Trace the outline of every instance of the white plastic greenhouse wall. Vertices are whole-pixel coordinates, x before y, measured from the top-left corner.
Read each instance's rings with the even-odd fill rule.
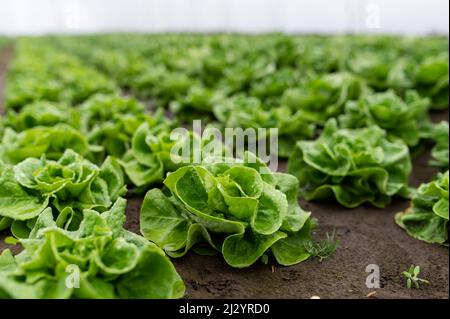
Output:
[[[221,31],[254,32],[276,31],[293,32],[341,33],[346,32],[416,34],[428,34],[432,33],[449,34],[449,0],[261,0],[0,0],[0,33],[13,35],[22,34],[69,33],[119,31],[136,31],[143,32],[182,31],[208,32]]]

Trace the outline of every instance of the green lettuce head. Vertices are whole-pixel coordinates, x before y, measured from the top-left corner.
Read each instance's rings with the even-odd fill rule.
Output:
[[[342,127],[349,128],[361,128],[376,125],[385,130],[390,135],[400,138],[411,147],[418,145],[421,138],[429,138],[432,125],[428,115],[429,100],[422,98],[414,91],[407,91],[404,100],[395,94],[393,90],[385,92],[362,96],[358,101],[349,101],[346,105],[344,114],[339,117],[339,122]]]
[[[311,242],[311,231],[316,224],[308,212],[301,209],[297,202],[298,182],[294,176],[280,173],[272,173],[260,160],[250,153],[246,153],[243,162],[222,161],[194,166],[185,166],[170,174],[164,181],[166,188],[150,190],[145,197],[141,210],[141,231],[144,236],[161,247],[172,257],[182,256],[192,247],[199,253],[208,253],[220,252],[229,265],[239,268],[248,267],[261,258],[273,254],[278,262],[283,265],[292,265],[308,259],[311,255],[308,251],[307,244]]]
[[[162,250],[140,236],[124,230],[126,200],[119,197],[111,209],[102,213],[92,210],[85,210],[78,230],[70,231],[59,228],[54,221],[51,208],[47,208],[37,219],[28,239],[21,240],[24,250],[15,257],[6,249],[0,256],[0,298],[41,299],[64,299],[68,298],[99,299],[128,298],[134,299],[159,298],[182,298],[185,289],[183,282],[173,266]]]
[[[222,155],[224,148],[221,142],[213,138],[201,137],[197,134],[190,131],[184,130],[171,138],[171,134],[166,130],[161,130],[157,127],[152,127],[146,122],[141,125],[136,131],[133,136],[130,151],[126,154],[121,162],[127,176],[138,191],[148,186],[160,183],[164,180],[166,173],[174,171],[180,167],[193,163],[194,157],[194,147],[200,147],[203,153],[206,145],[212,146],[210,148],[212,154],[206,154],[211,156]],[[183,151],[187,149],[190,151],[183,153]],[[201,158],[197,160],[201,162]],[[218,154],[215,153],[217,149]]]
[[[151,127],[155,129],[162,129],[169,126],[169,121],[164,118],[162,111],[153,115],[146,113],[144,105],[133,98],[110,95],[99,94],[92,97],[80,106],[80,111],[82,115],[82,131],[86,133],[90,144],[101,146],[105,156],[109,155],[117,157],[122,157],[131,147],[131,140],[133,135],[139,126],[145,122]]]
[[[449,102],[449,63],[448,48],[447,52],[439,55],[427,57],[417,67],[414,79],[415,87],[423,97],[427,97],[431,99],[431,107],[434,109],[444,109],[448,108]]]
[[[256,141],[249,138],[249,143],[253,143],[257,145],[258,141],[266,140],[268,142],[275,136],[270,136],[270,131],[265,131],[265,133],[258,129],[265,128],[267,129],[274,128],[278,129],[277,137],[278,141],[278,155],[281,157],[288,157],[292,150],[292,145],[298,140],[312,138],[315,130],[315,126],[312,119],[308,116],[307,112],[301,110],[295,111],[286,106],[282,106],[274,108],[265,108],[260,100],[254,97],[248,97],[244,95],[236,95],[232,97],[224,100],[214,106],[214,114],[224,128],[232,128],[253,129],[255,132]]]
[[[401,140],[388,138],[385,131],[377,126],[357,129],[339,129],[335,120],[331,119],[326,125],[320,137],[315,141],[299,141],[288,163],[288,171],[299,179],[302,194],[306,200],[323,200],[334,198],[342,205],[350,208],[358,206],[366,202],[370,203],[377,207],[386,207],[393,195],[408,196],[408,178],[411,171],[411,161],[407,145]]]
[[[281,100],[282,104],[287,106],[294,110],[301,110],[304,112],[303,117],[315,123],[323,125],[329,118],[334,117],[342,113],[345,105],[347,101],[358,99],[359,96],[368,90],[363,81],[357,77],[349,73],[332,73],[314,78],[310,80],[302,87],[289,89],[285,91]]]
[[[75,229],[79,226],[81,210],[90,209],[103,211],[109,208],[117,198],[125,193],[124,177],[119,163],[112,157],[107,158],[101,167],[93,164],[69,148],[57,161],[46,159],[29,158],[12,167],[4,165],[0,169],[0,213],[2,228],[6,228],[10,226],[14,235],[20,238],[26,238],[37,217],[49,206],[53,208],[56,222],[59,227],[70,229]]]
[[[77,130],[65,124],[59,124],[51,127],[38,126],[19,132],[14,131],[10,128],[6,128],[0,146],[0,159],[5,163],[16,164],[28,158],[40,158],[44,153],[47,159],[59,159],[67,149],[71,149],[81,155],[85,156],[90,153],[90,147],[84,135]]]

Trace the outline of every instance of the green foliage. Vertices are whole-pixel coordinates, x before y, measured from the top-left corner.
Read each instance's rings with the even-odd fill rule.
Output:
[[[435,243],[448,246],[448,231],[449,209],[449,171],[439,175],[437,179],[429,183],[422,184],[413,196],[410,207],[404,212],[399,213],[395,216],[395,220],[399,226],[403,228],[413,237],[429,243]]]
[[[53,220],[51,208],[46,209],[38,218],[30,234],[30,238],[21,240],[24,250],[14,258],[8,249],[0,255],[0,298],[42,299],[89,298],[101,299],[122,298],[181,298],[184,294],[184,284],[169,260],[159,248],[137,235],[123,229],[126,201],[119,197],[110,210],[101,213],[89,209],[83,210],[83,216],[78,230],[70,231],[59,228]]]
[[[377,126],[357,129],[339,129],[335,120],[331,119],[326,125],[320,137],[315,141],[298,141],[289,162],[288,171],[299,179],[302,195],[308,200],[321,200],[334,198],[342,205],[346,207],[356,207],[364,203],[368,202],[377,207],[386,207],[393,195],[408,196],[408,178],[411,171],[411,164],[409,152],[407,145],[399,139],[391,139],[386,136],[386,132]]]
[[[161,247],[172,257],[182,256],[193,246],[199,251],[215,250],[221,252],[226,262],[236,268],[248,267],[269,251],[273,254],[278,263],[285,265],[292,265],[308,259],[311,255],[306,248],[307,243],[311,241],[311,232],[316,223],[310,217],[310,213],[301,209],[297,202],[298,182],[295,177],[287,174],[273,173],[258,159],[250,153],[246,153],[243,163],[232,163],[225,161],[195,166],[185,166],[170,174],[163,182],[167,188],[162,190],[156,189],[150,190],[145,197],[141,210],[141,231],[144,236]]]

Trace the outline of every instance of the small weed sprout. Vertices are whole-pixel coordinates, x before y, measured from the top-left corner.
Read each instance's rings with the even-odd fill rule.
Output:
[[[306,250],[314,257],[318,257],[320,262],[334,254],[337,249],[339,245],[339,241],[335,237],[335,230],[330,234],[326,232],[326,239],[318,242],[308,241],[305,245]]]
[[[418,277],[418,274],[419,276],[421,270],[420,266],[416,265],[418,266],[411,265],[408,271],[404,271],[402,274],[404,278],[405,276],[406,282],[406,284],[408,289],[412,289],[414,287],[419,290],[421,283],[425,284],[429,284],[429,281]]]

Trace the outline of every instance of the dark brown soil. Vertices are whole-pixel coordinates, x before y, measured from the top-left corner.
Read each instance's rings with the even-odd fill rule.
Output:
[[[311,203],[301,202],[302,206],[311,211],[320,222],[316,235],[319,239],[327,232],[331,233],[335,229],[340,246],[335,255],[320,263],[316,258],[291,267],[283,267],[273,264],[266,265],[258,263],[248,269],[234,269],[228,266],[220,256],[201,256],[191,252],[182,258],[173,260],[178,271],[185,281],[187,288],[186,298],[309,298],[313,296],[324,298],[368,298],[368,293],[373,298],[449,298],[449,252],[447,248],[421,242],[410,237],[393,222],[394,214],[408,207],[408,200],[395,199],[391,205],[385,209],[377,209],[366,205],[356,209],[346,209],[333,203]],[[410,183],[415,186],[430,179],[436,174],[437,170],[427,165],[429,151],[414,159],[414,169]],[[429,280],[430,284],[419,289],[408,290],[400,273],[408,268],[412,263],[422,266],[422,277]],[[139,210],[142,198],[131,198],[128,205],[126,228],[139,233]],[[366,267],[370,264],[376,264],[380,267],[381,285],[380,289],[370,289],[366,287]],[[7,50],[0,53],[0,97],[2,91],[5,68],[12,51]],[[0,251],[8,247],[17,252],[19,247],[4,244],[3,240],[8,234],[4,231],[0,236]],[[448,119],[448,111],[433,114],[434,121]]]

